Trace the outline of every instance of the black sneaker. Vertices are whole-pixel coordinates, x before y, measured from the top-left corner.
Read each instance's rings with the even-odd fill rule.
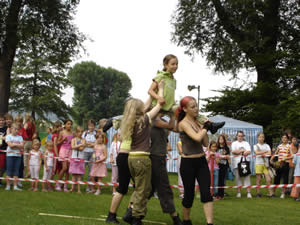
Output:
[[[112,213],[110,211],[106,219],[106,223],[119,224],[121,223],[116,219],[116,213]]]
[[[180,219],[178,215],[173,217],[172,216],[173,221],[173,225],[183,225],[183,224]]]
[[[130,209],[129,207],[122,218],[124,222],[125,221],[127,223],[132,224],[133,218],[132,213],[132,209],[130,206]]]
[[[212,122],[211,126],[211,130],[210,130],[212,134],[215,134],[218,130],[218,129],[222,128],[225,124],[225,122],[216,123]]]
[[[192,224],[191,220],[183,220],[183,225],[192,225]]]
[[[132,221],[131,225],[143,225],[142,220],[142,218],[140,217],[132,217]]]
[[[257,198],[261,198],[262,196],[261,192],[260,194],[259,192],[256,196]]]

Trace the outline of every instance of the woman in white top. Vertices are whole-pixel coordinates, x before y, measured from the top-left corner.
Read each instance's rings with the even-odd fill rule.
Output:
[[[259,133],[258,136],[258,142],[254,147],[254,151],[256,155],[255,165],[256,179],[256,185],[260,185],[262,174],[265,176],[267,185],[271,185],[272,179],[268,171],[269,163],[269,158],[271,154],[271,149],[269,145],[265,143],[264,142],[265,138],[264,133]],[[274,197],[273,194],[273,189],[269,187],[269,197]],[[257,188],[256,190],[257,192],[257,196],[255,196],[259,198],[261,197],[260,188]],[[264,155],[269,155],[267,156]]]
[[[242,185],[246,186],[250,186],[250,175],[248,175],[244,177],[240,177],[238,169],[238,163],[240,162],[241,158],[245,156],[246,158],[251,152],[251,148],[248,142],[244,140],[244,136],[245,136],[243,131],[238,131],[237,134],[237,140],[232,143],[232,153],[234,157],[232,159],[232,165],[236,179],[236,185],[238,186],[242,186]],[[247,198],[252,198],[251,191],[250,193],[251,188],[247,188]],[[241,199],[241,188],[237,188],[237,197]]]

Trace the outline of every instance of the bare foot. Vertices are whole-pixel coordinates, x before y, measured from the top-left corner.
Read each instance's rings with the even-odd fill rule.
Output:
[[[42,192],[49,192],[45,189],[42,189]]]

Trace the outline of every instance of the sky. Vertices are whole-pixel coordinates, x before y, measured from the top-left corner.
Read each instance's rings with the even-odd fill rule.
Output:
[[[230,75],[213,74],[213,68],[209,68],[206,64],[205,58],[200,55],[195,55],[193,59],[184,53],[185,47],[179,47],[171,41],[172,33],[171,19],[177,5],[177,1],[172,0],[89,0],[80,2],[75,18],[74,23],[78,26],[79,30],[93,40],[83,43],[88,53],[75,60],[74,64],[83,61],[93,61],[103,67],[110,67],[126,73],[130,78],[132,82],[132,87],[130,94],[135,97],[145,100],[147,99],[147,93],[152,81],[158,70],[162,70],[163,66],[162,62],[165,55],[169,54],[173,54],[177,56],[179,61],[179,66],[177,71],[174,75],[177,82],[176,94],[175,95],[176,100],[188,95],[198,98],[198,93],[196,89],[191,91],[187,89],[187,85],[200,85],[200,98],[212,97],[218,94],[212,90],[217,90],[227,86],[235,86],[247,79],[254,80],[255,76],[241,75],[241,80],[235,80],[229,81]],[[72,105],[73,90],[69,88],[65,90],[63,98],[68,105]],[[200,106],[205,102],[200,100]]]

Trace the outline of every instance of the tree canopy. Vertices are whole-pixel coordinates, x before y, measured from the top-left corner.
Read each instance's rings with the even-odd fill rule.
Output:
[[[174,30],[173,39],[178,45],[186,47],[186,54],[200,53],[206,57],[207,62],[218,73],[231,73],[233,78],[238,76],[241,69],[245,69],[249,71],[255,71],[257,75],[257,84],[245,86],[242,89],[226,88],[220,91],[221,97],[206,99],[208,103],[206,110],[214,113],[219,113],[263,125],[265,129],[271,133],[272,127],[278,126],[279,117],[295,119],[293,112],[288,110],[283,114],[278,114],[277,107],[281,104],[293,103],[300,107],[297,95],[300,81],[300,6],[299,2],[290,0],[285,1],[281,0],[231,0],[227,1],[219,0],[198,0],[189,1],[181,0],[173,17],[173,24]],[[282,126],[289,125],[286,121]]]
[[[17,59],[14,64],[12,72],[11,95],[9,109],[20,112],[30,112],[35,119],[36,113],[40,119],[47,120],[47,116],[49,113],[53,113],[59,118],[63,120],[69,117],[71,113],[71,108],[65,104],[65,103],[61,98],[63,94],[62,90],[70,84],[65,69],[66,65],[59,66],[60,63],[56,57],[51,55],[47,49],[42,49],[42,43],[38,43],[39,47],[37,49],[35,40],[32,40],[32,43],[28,43],[26,47],[19,51]]]
[[[105,68],[100,66],[93,62],[82,62],[77,64],[69,71],[68,75],[72,85],[74,87],[73,108],[74,113],[73,117],[78,124],[85,124],[90,119],[98,120],[102,118],[108,118],[122,114],[125,100],[130,96],[129,92],[132,86],[131,81],[127,74],[111,68]]]
[[[0,113],[4,113],[8,111],[8,104],[10,96],[11,74],[12,67],[17,58],[21,57],[25,54],[31,58],[30,52],[34,49],[36,54],[43,54],[42,61],[46,59],[48,64],[47,72],[54,71],[62,74],[62,71],[66,70],[73,57],[77,55],[82,48],[82,44],[86,37],[78,31],[77,27],[72,22],[74,13],[80,0],[69,0],[65,1],[57,0],[2,0],[0,3],[0,90]],[[58,88],[58,85],[50,86],[54,89]],[[21,63],[16,67],[20,68]],[[45,71],[39,74],[45,74]],[[47,68],[43,65],[44,70]],[[20,71],[17,68],[16,72]]]

